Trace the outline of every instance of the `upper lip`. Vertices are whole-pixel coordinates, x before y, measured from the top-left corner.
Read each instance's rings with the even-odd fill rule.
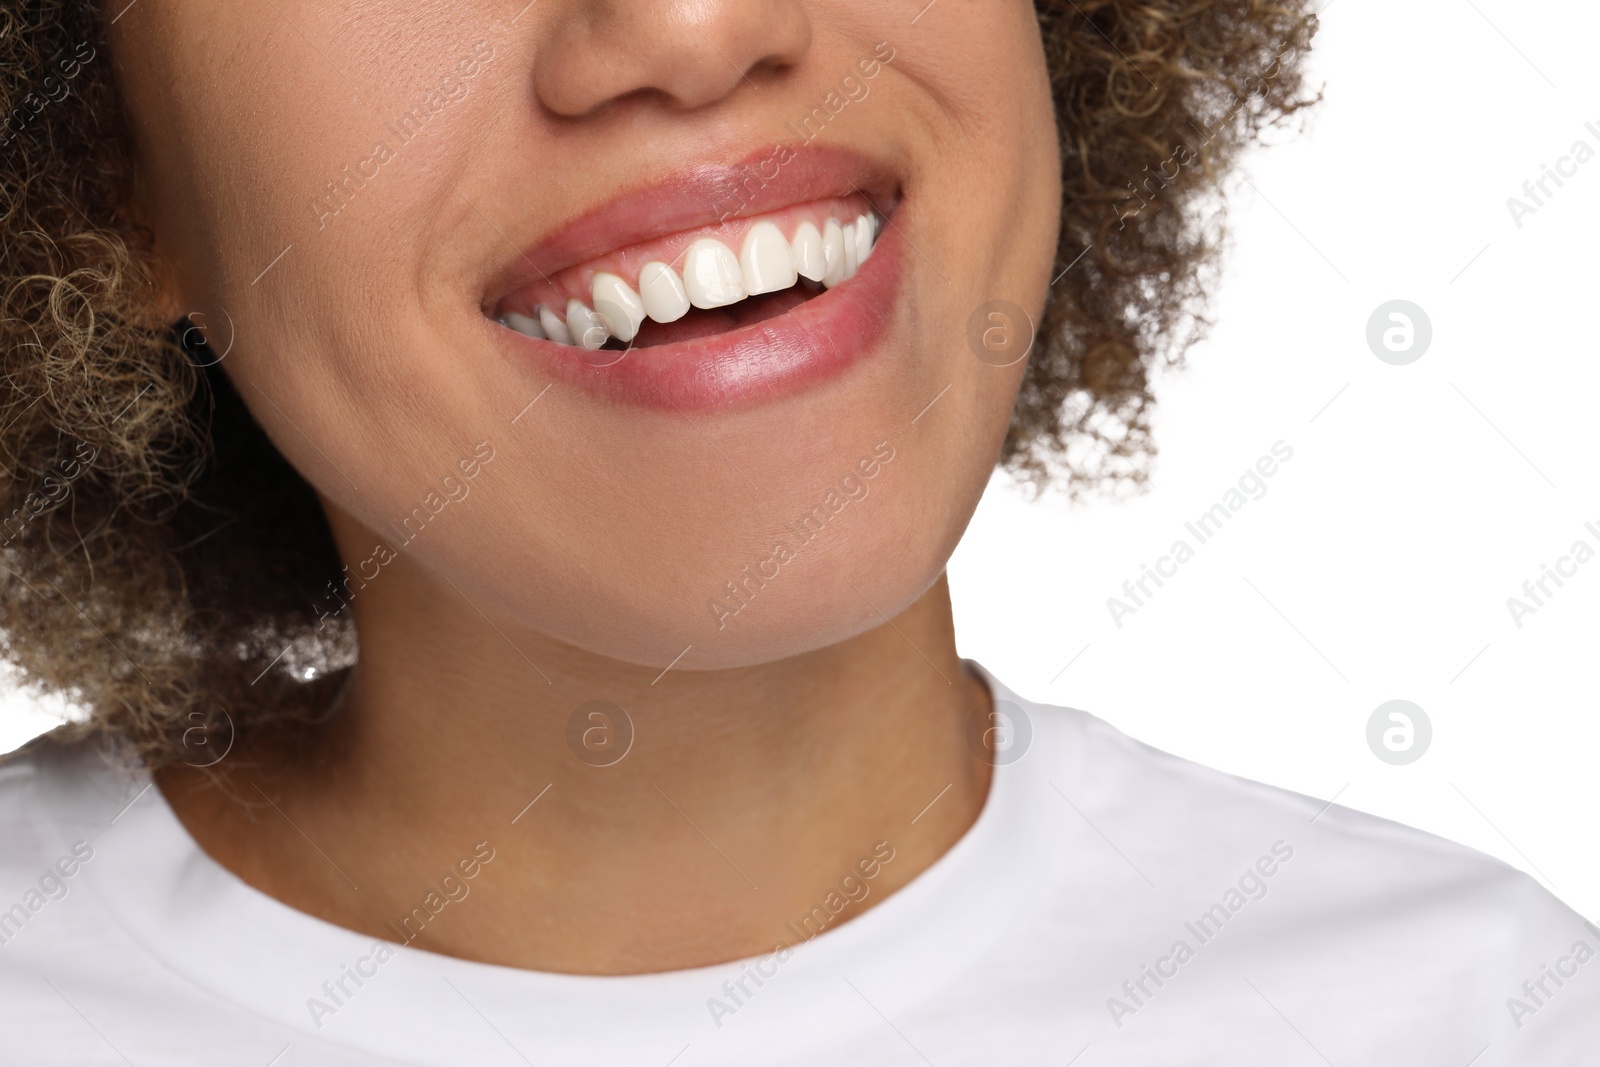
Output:
[[[856,151],[830,147],[790,147],[793,157],[779,166],[779,145],[756,151],[735,164],[701,164],[636,187],[560,225],[513,261],[493,300],[563,270],[621,248],[668,235],[817,200],[859,192],[886,218],[899,195],[899,182],[887,166]]]

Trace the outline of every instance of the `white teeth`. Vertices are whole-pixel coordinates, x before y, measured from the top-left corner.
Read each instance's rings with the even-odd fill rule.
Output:
[[[508,312],[502,318],[502,323],[508,328],[525,336],[537,339],[545,339],[546,335],[539,322],[535,319],[513,312]]]
[[[855,275],[859,266],[858,256],[857,227],[855,223],[848,223],[842,227],[842,238],[844,245],[844,255],[845,263],[844,278],[847,280]]]
[[[578,300],[573,299],[568,301],[567,312],[567,327],[577,344],[588,350],[596,350],[602,347],[610,336],[605,325],[597,315]]]
[[[570,345],[574,342],[563,318],[542,304],[538,309],[538,316],[545,334],[549,340],[562,344]]]
[[[823,237],[825,269],[823,283],[829,287],[836,286],[845,279],[845,242],[842,229],[837,221],[830,218],[824,226]]]
[[[668,264],[658,261],[645,263],[640,272],[640,291],[645,312],[653,320],[660,323],[668,323],[676,321],[684,316],[691,306],[683,281],[675,270]]]
[[[596,315],[612,336],[625,343],[633,340],[646,314],[645,307],[639,295],[617,275],[599,271],[594,277],[592,285],[592,299]]]
[[[769,221],[761,221],[751,227],[744,240],[740,257],[743,289],[751,296],[780,291],[790,288],[797,282],[797,271],[788,241],[776,225]]]
[[[703,238],[691,244],[685,257],[684,281],[688,297],[695,307],[705,309],[721,307],[743,300],[748,295],[743,287],[742,269],[738,260],[727,247],[715,239]]]
[[[820,282],[826,273],[823,236],[812,222],[805,221],[799,227],[791,244],[791,252],[798,275],[814,282]]]
[[[874,217],[869,213],[861,216],[856,220],[855,229],[856,260],[858,267],[866,261],[873,247],[874,239]]]
[[[844,225],[829,217],[820,231],[814,222],[802,221],[791,241],[770,221],[756,222],[746,234],[739,257],[718,239],[697,239],[686,249],[682,276],[664,261],[647,261],[640,270],[637,291],[615,273],[595,272],[591,288],[593,310],[578,299],[568,300],[564,316],[541,304],[536,310],[537,319],[510,311],[500,318],[502,324],[522,335],[597,350],[613,335],[626,344],[634,341],[646,317],[660,323],[675,322],[692,308],[713,309],[733,304],[752,296],[782,291],[801,282],[810,290],[836,286],[852,277],[872,253],[880,223],[876,215],[869,212]]]

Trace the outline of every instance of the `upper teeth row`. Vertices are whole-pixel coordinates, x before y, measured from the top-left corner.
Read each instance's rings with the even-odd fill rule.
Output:
[[[693,307],[708,309],[726,306],[753,296],[789,289],[801,278],[830,287],[852,277],[871,253],[878,231],[877,216],[868,212],[843,225],[831,217],[820,231],[812,221],[802,222],[791,241],[771,221],[761,221],[750,227],[738,256],[724,243],[712,237],[695,240],[685,251],[682,274],[663,261],[647,261],[640,270],[638,292],[618,275],[599,271],[593,276],[591,305],[571,298],[563,315],[541,303],[534,318],[511,311],[501,317],[502,324],[526,336],[595,350],[612,338],[631,343],[646,317],[663,324],[677,321]]]

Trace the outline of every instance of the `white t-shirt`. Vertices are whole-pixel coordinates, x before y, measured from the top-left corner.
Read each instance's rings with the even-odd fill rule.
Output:
[[[439,1065],[622,1064],[644,1067],[727,1065],[1238,1065],[1370,1067],[1566,1067],[1600,1062],[1600,933],[1523,874],[1480,854],[1412,829],[1204,768],[1144,746],[1082,711],[1031,704],[990,680],[1012,733],[979,820],[950,851],[908,885],[847,921],[826,922],[839,894],[824,898],[792,950],[733,964],[641,976],[583,978],[467,962],[361,936],[296,911],[243,884],[200,851],[145,774],[113,765],[95,749],[38,747],[0,767],[0,1051],[9,1065]],[[871,892],[870,859],[844,893]]]

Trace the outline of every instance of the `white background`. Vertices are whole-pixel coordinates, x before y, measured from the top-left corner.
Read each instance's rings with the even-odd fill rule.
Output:
[[[1035,501],[997,476],[951,566],[961,648],[1028,697],[1087,709],[1151,744],[1213,766],[1409,823],[1486,851],[1533,874],[1588,917],[1600,917],[1598,649],[1600,645],[1600,558],[1584,567],[1518,629],[1505,602],[1582,537],[1599,551],[1600,503],[1595,240],[1600,228],[1600,157],[1588,163],[1518,229],[1505,203],[1581,138],[1600,153],[1600,82],[1592,56],[1600,15],[1592,5],[1479,0],[1385,3],[1337,0],[1326,9],[1311,68],[1327,95],[1305,136],[1250,157],[1231,199],[1232,248],[1210,338],[1161,388],[1160,455],[1147,493],[1128,502]],[[1184,536],[1183,524],[1209,508],[1279,439],[1295,452],[1249,503],[1133,616],[1114,625],[1105,601]],[[1381,763],[1366,746],[1366,721],[1378,704],[1399,697],[1418,703],[1434,724],[1430,750],[1408,767]],[[1417,363],[1396,367],[1377,360],[1364,339],[1369,315],[1392,298],[1418,303],[1432,320],[1433,344]],[[49,711],[14,693],[0,694],[0,751],[52,725]]]
[[[1600,557],[1585,566],[1517,629],[1505,602],[1582,537],[1600,553],[1600,512],[1596,239],[1600,234],[1600,94],[1593,55],[1600,19],[1592,5],[1477,0],[1389,3],[1338,0],[1326,9],[1311,68],[1327,94],[1305,137],[1252,155],[1229,203],[1233,244],[1210,338],[1160,390],[1159,455],[1148,493],[1127,503],[1038,501],[997,477],[950,568],[961,648],[1029,698],[1087,709],[1143,741],[1206,764],[1408,823],[1488,852],[1536,876],[1587,917],[1600,916],[1600,670]],[[1105,602],[1186,533],[1182,525],[1205,511],[1280,438],[1295,456],[1119,630]],[[1366,747],[1366,721],[1379,704],[1400,697],[1422,706],[1435,728],[1431,749],[1410,766],[1387,766]],[[1364,339],[1369,315],[1392,298],[1416,302],[1432,319],[1433,344],[1417,363],[1394,367],[1375,358]],[[1505,201],[1582,138],[1598,154],[1517,228]]]

